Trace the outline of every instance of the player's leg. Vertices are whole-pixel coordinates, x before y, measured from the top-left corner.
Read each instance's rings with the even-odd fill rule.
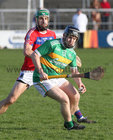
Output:
[[[17,81],[16,81],[10,93],[7,98],[1,101],[0,104],[0,114],[1,114],[5,112],[6,112],[7,108],[8,110],[9,105],[13,104],[19,97],[28,87],[28,85],[24,83]]]
[[[45,94],[48,96],[53,99],[54,99],[60,103],[61,107],[61,112],[63,116],[64,120],[68,122],[71,121],[71,115],[70,108],[70,104],[68,96],[60,89],[57,87],[55,87],[51,89]]]
[[[76,125],[78,124],[73,123],[71,116],[70,106],[70,102],[68,97],[65,92],[61,90],[58,86],[56,86],[57,84],[56,79],[51,79],[49,80],[45,80],[41,82],[35,83],[35,85],[34,85],[39,92],[44,96],[47,96],[59,102],[61,106],[61,112],[65,122],[64,124],[65,124],[64,126],[68,129],[84,129],[85,127],[81,125]]]
[[[74,116],[74,115],[78,118],[76,119],[83,117],[81,111],[80,113],[79,105],[80,95],[77,89],[67,80],[63,78],[62,78],[57,81],[61,84],[59,84],[59,88],[63,90],[68,96],[70,101],[70,107],[72,118],[73,120]],[[77,115],[76,113],[77,111]]]
[[[84,117],[81,112],[79,108],[79,105],[80,95],[77,89],[68,81],[66,81],[60,88],[67,94],[70,100],[70,104],[72,117],[73,119],[75,114],[76,117],[78,122],[81,123],[81,122],[88,123],[96,123],[96,121],[86,119],[88,118],[86,117]]]
[[[75,87],[68,81],[65,82],[65,83],[60,86],[60,90],[61,88],[68,96],[70,101],[71,113],[72,114],[74,114],[78,109],[79,111],[79,105],[80,95]]]
[[[68,97],[65,92],[58,87],[55,87],[53,88],[46,93],[46,95],[53,99],[54,99],[60,103],[61,107],[61,112],[65,122],[64,123],[64,127],[68,129],[68,130],[75,129],[84,129],[85,127],[85,126],[77,124],[77,123],[72,120],[71,112],[70,107],[70,102]]]

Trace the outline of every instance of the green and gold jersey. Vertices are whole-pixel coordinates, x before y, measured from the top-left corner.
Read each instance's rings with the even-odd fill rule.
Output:
[[[62,43],[62,40],[60,39],[56,39],[52,40],[49,40],[45,42],[45,43],[35,50],[36,53],[41,56],[40,59],[41,64],[44,72],[50,76],[51,75],[60,75],[60,73],[62,73],[66,66],[69,65],[71,67],[77,67],[76,60],[76,55],[75,51],[71,48],[72,49],[65,48]],[[36,69],[35,69],[33,77],[33,81],[36,82],[37,82],[41,79],[39,79],[39,74]]]

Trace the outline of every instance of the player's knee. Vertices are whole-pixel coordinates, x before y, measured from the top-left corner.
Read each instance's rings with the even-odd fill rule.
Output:
[[[67,97],[62,98],[62,102],[61,100],[62,104],[69,104],[69,98]]]
[[[80,95],[77,91],[77,95],[76,93],[73,99],[75,99],[75,102],[78,102],[80,99]]]

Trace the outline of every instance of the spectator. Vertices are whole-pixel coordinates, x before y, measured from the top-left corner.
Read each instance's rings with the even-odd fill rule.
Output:
[[[108,29],[108,27],[107,23],[109,20],[110,13],[108,12],[103,12],[101,18],[103,23],[102,28],[103,29]],[[101,4],[101,8],[110,9],[111,8],[110,3],[106,0],[101,0],[103,1],[99,4]]]
[[[98,0],[93,0],[91,3],[90,8],[96,9],[94,11],[93,10],[91,14],[93,23],[93,28],[94,30],[98,30],[100,26],[101,20],[101,15],[99,11],[98,13],[98,9],[100,9],[101,8],[100,3]]]
[[[87,28],[88,20],[87,16],[83,13],[82,14],[82,10],[81,9],[77,9],[77,11],[75,15],[73,16],[72,21],[75,27],[78,28],[79,32],[80,30],[80,38],[78,43],[78,47],[81,48],[83,48],[83,42],[84,32],[85,32]]]

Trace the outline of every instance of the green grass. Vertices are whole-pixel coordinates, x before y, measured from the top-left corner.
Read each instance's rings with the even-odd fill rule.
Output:
[[[85,124],[86,127],[87,128],[81,131],[77,130],[68,131],[64,129],[63,124],[63,119],[60,113],[60,108],[59,104],[55,101],[49,98],[48,97],[44,98],[38,93],[34,87],[32,87],[28,90],[18,99],[16,103],[10,106],[6,113],[0,116],[0,139],[3,140],[62,140],[78,140],[76,139],[85,140],[112,140],[113,138],[113,85],[113,49],[77,49],[77,53],[80,57],[83,63],[82,68],[80,71],[83,72],[93,68],[99,65],[103,66],[105,70],[105,75],[103,79],[99,81],[95,81],[86,79],[82,79],[87,88],[87,92],[81,96],[80,104],[80,108],[84,116],[88,116],[89,119],[97,120],[97,124]],[[0,50],[0,100],[6,98],[12,88],[15,81],[18,76],[20,68],[23,62],[24,56],[23,58],[22,50],[9,50]],[[76,86],[73,80],[69,79],[72,83]]]

